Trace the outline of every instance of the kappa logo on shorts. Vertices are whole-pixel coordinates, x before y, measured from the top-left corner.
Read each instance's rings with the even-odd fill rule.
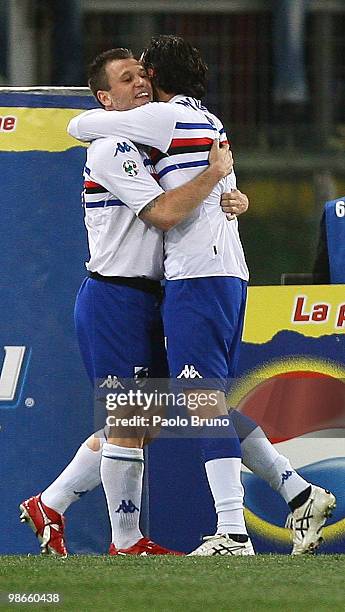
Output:
[[[105,380],[99,385],[99,388],[103,388],[105,387],[109,389],[113,389],[120,388],[124,389],[125,388],[116,375],[111,375],[109,374]]]
[[[122,167],[124,171],[128,176],[133,177],[137,176],[139,172],[139,169],[137,163],[133,160],[127,160],[123,162]]]
[[[196,370],[194,365],[185,365],[181,372],[177,377],[178,378],[185,378],[187,379],[202,378],[202,375]]]
[[[116,157],[118,153],[127,153],[132,150],[135,151],[136,151],[135,147],[134,147],[127,142],[121,142],[123,143],[118,142],[117,145],[114,155],[114,157]]]

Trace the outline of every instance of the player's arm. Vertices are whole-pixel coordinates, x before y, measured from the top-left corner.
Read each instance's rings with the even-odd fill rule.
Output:
[[[154,147],[165,153],[170,144],[179,111],[176,106],[164,103],[150,103],[141,107],[126,111],[106,111],[100,108],[87,111],[78,115],[71,120],[67,128],[68,133],[75,138],[82,141],[89,142],[101,137],[113,136],[117,138],[121,136],[135,142]]]
[[[209,167],[194,179],[175,189],[165,192],[149,173],[145,167],[141,156],[133,143],[127,140],[120,143],[124,153],[119,152],[118,141],[113,138],[102,138],[91,144],[88,153],[90,158],[93,178],[130,208],[141,219],[162,230],[167,231],[185,219],[209,194],[217,183],[232,170],[232,156],[227,146],[219,148],[219,144],[216,140],[211,149],[209,157]]]
[[[228,146],[220,147],[218,140],[215,140],[212,146],[209,157],[209,167],[195,178],[181,186],[175,189],[167,191],[147,204],[140,213],[139,217],[145,221],[164,231],[168,231],[188,217],[207,197],[218,182],[232,171],[232,156]]]

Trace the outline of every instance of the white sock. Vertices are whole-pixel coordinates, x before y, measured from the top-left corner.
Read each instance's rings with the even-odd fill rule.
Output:
[[[292,467],[289,460],[284,456],[278,453],[274,447],[269,441],[261,428],[258,427],[250,433],[241,444],[242,456],[242,463],[255,474],[268,482],[273,489],[280,493],[286,502],[288,503],[308,487],[310,483],[302,478]]]
[[[72,460],[54,482],[42,493],[41,498],[44,504],[63,515],[70,504],[77,500],[85,493],[92,490],[99,485],[101,481],[100,472],[100,465],[102,448],[98,451],[91,450],[84,442],[81,446]]]
[[[209,484],[214,500],[218,519],[217,522],[217,533],[243,534],[247,534],[243,511],[243,499],[244,491],[240,480],[241,458],[222,458],[209,461],[205,463],[205,467]]]
[[[103,447],[103,451],[101,463],[101,477],[107,501],[108,509],[112,531],[112,541],[117,548],[128,548],[143,537],[139,527],[144,463],[143,449],[123,447],[107,443]]]

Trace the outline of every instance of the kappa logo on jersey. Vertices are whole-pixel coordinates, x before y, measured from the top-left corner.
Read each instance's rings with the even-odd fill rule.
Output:
[[[194,365],[185,365],[183,369],[179,375],[176,377],[179,378],[193,379],[196,378],[202,378],[202,375],[196,370]]]
[[[127,142],[121,142],[123,143],[118,142],[117,145],[114,155],[114,157],[116,157],[118,153],[126,153],[132,150],[135,151],[136,151],[135,147],[134,147]]]
[[[109,389],[113,389],[120,388],[124,389],[125,388],[121,382],[116,375],[108,375],[106,379],[99,385],[99,388],[103,388],[105,387]]]
[[[123,499],[116,512],[117,513],[123,512],[124,514],[131,513],[131,514],[135,512],[136,511],[140,512],[139,511],[138,507],[136,507],[134,503],[129,499],[128,502],[124,500]]]
[[[24,369],[24,358],[26,350],[26,346],[4,346],[5,355],[2,366],[0,378],[0,407],[16,407],[20,397],[24,382],[24,378],[18,390],[21,373]],[[17,403],[13,403],[17,397],[18,398]],[[30,352],[28,352],[28,357],[29,359]],[[2,405],[3,401],[6,405]]]
[[[137,163],[133,160],[125,160],[127,161],[123,162],[122,167],[124,171],[127,175],[131,177],[135,177],[139,173],[139,169]]]

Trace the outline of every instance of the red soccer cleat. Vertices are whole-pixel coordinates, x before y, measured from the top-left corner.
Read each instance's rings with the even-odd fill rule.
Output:
[[[64,540],[64,524],[65,520],[63,516],[47,506],[41,500],[41,493],[22,502],[19,507],[21,513],[20,518],[21,522],[25,522],[31,527],[41,544],[41,553],[46,554],[51,553],[55,555],[66,557],[67,553]]]
[[[181,552],[171,550],[167,548],[161,546],[150,540],[149,538],[143,537],[137,542],[129,548],[117,549],[113,543],[110,545],[109,552],[110,556],[119,555],[136,555],[140,556],[157,555],[167,555],[182,556],[186,554]]]

